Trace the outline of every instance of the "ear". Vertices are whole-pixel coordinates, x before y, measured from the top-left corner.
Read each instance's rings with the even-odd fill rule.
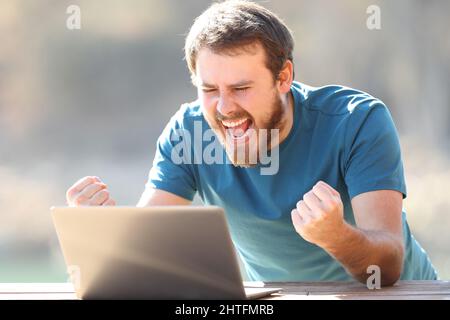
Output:
[[[198,85],[198,79],[196,75],[197,74],[192,73],[190,74],[191,82],[193,85],[193,86],[197,88],[198,87],[197,83]]]
[[[287,60],[279,74],[277,81],[278,83],[278,87],[281,94],[284,94],[289,92],[293,81],[293,75],[294,71],[293,68],[293,64],[291,60]]]

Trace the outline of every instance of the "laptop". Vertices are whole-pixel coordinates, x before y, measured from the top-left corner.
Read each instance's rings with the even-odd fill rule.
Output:
[[[252,299],[261,298],[279,291],[280,288],[244,288],[236,253],[229,232],[223,208],[213,206],[158,206],[141,208],[135,207],[90,206],[92,207],[52,207],[51,211],[54,224],[67,268],[79,299]]]

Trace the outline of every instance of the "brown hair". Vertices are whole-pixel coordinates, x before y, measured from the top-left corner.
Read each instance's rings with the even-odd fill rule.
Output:
[[[294,43],[291,32],[281,19],[267,9],[253,2],[242,0],[230,0],[213,4],[199,16],[195,20],[186,38],[185,47],[185,57],[191,76],[194,80],[196,67],[196,59],[199,51],[203,48],[207,48],[213,51],[228,54],[233,54],[240,50],[245,50],[258,42],[262,45],[266,53],[266,65],[276,80],[287,59],[293,61],[293,52]]]

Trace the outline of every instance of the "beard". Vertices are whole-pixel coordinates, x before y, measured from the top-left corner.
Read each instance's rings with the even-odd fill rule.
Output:
[[[216,110],[214,125],[210,125],[216,133],[222,146],[225,150],[228,158],[233,165],[237,167],[249,168],[257,166],[260,162],[261,154],[267,153],[274,147],[278,146],[279,142],[279,133],[284,124],[284,117],[285,111],[283,107],[282,101],[278,94],[274,94],[273,98],[270,104],[269,113],[265,115],[263,120],[257,126],[252,116],[244,110],[236,113],[232,116],[224,116]],[[220,121],[225,120],[242,119],[247,118],[251,120],[251,124],[244,134],[245,142],[236,142],[230,129],[226,129],[224,135],[223,131],[224,127]]]

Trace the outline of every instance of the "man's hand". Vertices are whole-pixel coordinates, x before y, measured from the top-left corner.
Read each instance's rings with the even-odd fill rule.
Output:
[[[67,190],[66,195],[67,204],[72,207],[81,206],[113,206],[116,204],[114,200],[110,198],[109,192],[107,189],[107,185],[102,182],[98,177],[91,176],[87,176],[79,180],[72,186]]]
[[[304,195],[302,200],[297,203],[296,208],[292,210],[291,215],[293,224],[297,232],[301,237],[310,242],[323,247],[335,237],[338,236],[345,222],[343,218],[343,205],[339,193],[330,186],[324,182],[319,181],[311,190]]]
[[[343,205],[339,193],[326,183],[319,181],[297,204],[297,208],[291,211],[293,225],[298,234],[306,240],[321,247],[343,265],[347,272],[364,284],[368,278],[367,269],[369,265],[377,265],[381,271],[381,285],[391,285],[399,279],[401,274],[404,253],[402,231],[402,193],[392,190],[381,190],[360,194],[352,199],[352,206],[357,226],[353,226],[345,222],[343,215]]]

